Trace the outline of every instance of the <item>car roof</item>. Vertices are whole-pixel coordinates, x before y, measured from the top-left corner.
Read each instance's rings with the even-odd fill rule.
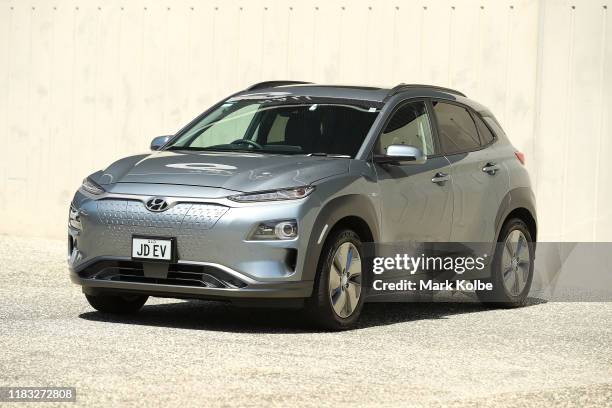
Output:
[[[268,96],[288,94],[291,96],[304,97],[337,98],[342,99],[375,102],[379,104],[383,104],[396,95],[401,95],[403,99],[418,97],[430,97],[457,101],[469,106],[473,109],[480,112],[488,111],[485,107],[468,98],[462,93],[456,90],[432,85],[414,84],[400,84],[392,88],[354,85],[325,85],[308,83],[296,81],[267,81],[252,86],[233,96],[239,98],[244,96],[257,95]]]
[[[238,98],[249,97],[252,95],[271,96],[311,97],[316,98],[327,98],[373,102],[380,104],[382,103],[389,90],[384,88],[380,88],[363,86],[335,85],[294,84],[290,85],[270,86],[253,88],[252,87],[233,96]]]

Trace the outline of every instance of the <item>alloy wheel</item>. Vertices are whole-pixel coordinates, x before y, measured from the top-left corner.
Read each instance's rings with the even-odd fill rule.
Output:
[[[501,265],[503,282],[506,289],[512,296],[517,296],[521,294],[527,284],[529,276],[531,264],[531,258],[528,241],[523,233],[519,230],[512,230],[506,238],[503,249]]]
[[[354,244],[350,242],[345,242],[338,247],[334,253],[329,272],[329,295],[334,311],[339,317],[344,318],[350,317],[357,307],[361,293],[362,282],[361,279],[362,273],[360,253]]]

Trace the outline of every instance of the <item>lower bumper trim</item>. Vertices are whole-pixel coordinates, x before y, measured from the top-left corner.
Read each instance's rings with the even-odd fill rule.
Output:
[[[85,293],[93,294],[101,292],[129,292],[161,297],[194,298],[198,298],[215,300],[250,299],[309,298],[312,292],[313,281],[284,282],[280,283],[263,283],[253,284],[240,288],[214,288],[135,282],[104,280],[81,278],[75,273],[71,273],[71,282],[82,286]]]

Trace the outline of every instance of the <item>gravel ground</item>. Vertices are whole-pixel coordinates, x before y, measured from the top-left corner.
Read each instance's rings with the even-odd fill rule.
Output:
[[[340,333],[324,333],[312,331],[295,312],[241,309],[215,302],[150,299],[139,315],[122,318],[108,317],[92,310],[78,289],[68,280],[64,241],[1,237],[0,296],[0,386],[76,386],[78,405],[138,407],[147,402],[148,406],[415,406],[611,406],[612,398],[612,303],[556,303],[533,300],[530,306],[514,310],[488,310],[476,304],[367,304],[359,329]]]

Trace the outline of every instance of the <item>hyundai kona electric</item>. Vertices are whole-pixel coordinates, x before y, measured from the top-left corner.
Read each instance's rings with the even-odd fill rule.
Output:
[[[535,203],[523,157],[512,145],[491,111],[455,90],[433,86],[402,84],[390,89],[359,86],[330,86],[291,81],[272,81],[254,85],[215,104],[174,135],[157,137],[151,142],[151,152],[125,157],[86,177],[70,204],[68,232],[70,276],[96,310],[109,313],[125,313],[139,311],[149,296],[219,300],[252,306],[296,306],[304,309],[305,316],[330,329],[350,328],[357,321],[368,295],[372,279],[366,248],[373,243],[431,242],[473,242],[498,243],[483,274],[468,277],[492,283],[493,291],[476,291],[479,299],[510,307],[524,303],[532,281],[536,227]]]

